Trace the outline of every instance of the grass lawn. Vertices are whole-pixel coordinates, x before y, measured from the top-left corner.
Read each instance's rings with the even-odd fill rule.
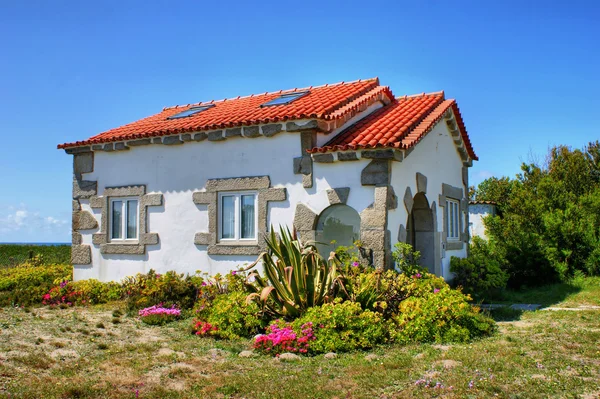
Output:
[[[267,357],[241,358],[237,354],[248,347],[249,341],[228,342],[196,337],[189,333],[190,319],[163,327],[150,327],[129,316],[113,317],[113,311],[124,306],[120,303],[88,308],[50,309],[0,309],[0,398],[330,398],[410,398],[414,397],[503,398],[597,398],[600,394],[600,310],[524,312],[518,320],[499,323],[499,331],[495,336],[471,343],[445,346],[428,345],[390,346],[371,351],[377,357],[368,361],[364,352],[340,354],[334,360],[318,356],[294,362],[285,362]],[[563,307],[599,304],[600,279],[586,279],[578,289],[552,305]],[[438,381],[444,388],[433,388]]]
[[[567,283],[559,283],[519,290],[509,290],[502,292],[496,300],[488,301],[495,303],[504,303],[508,304],[519,303],[541,304],[545,307],[553,306],[560,307],[600,306],[600,278],[596,277],[588,278],[578,277]]]

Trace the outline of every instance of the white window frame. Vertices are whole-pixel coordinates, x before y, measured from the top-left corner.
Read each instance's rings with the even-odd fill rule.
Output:
[[[258,226],[258,191],[240,191],[238,192],[219,192],[218,199],[218,236],[220,242],[257,242]],[[254,237],[250,238],[241,238],[241,196],[254,195]],[[223,231],[222,226],[222,197],[230,196],[234,197],[234,238],[223,238],[222,235]]]
[[[462,217],[460,209],[460,201],[454,199],[448,198],[446,199],[445,210],[446,236],[447,240],[452,241],[460,241],[460,218]]]
[[[139,238],[140,208],[140,202],[139,197],[111,197],[109,207],[109,228],[108,233],[111,242],[138,242]],[[136,238],[127,238],[127,229],[128,211],[127,202],[136,200],[137,204],[136,225]],[[121,200],[122,204],[121,221],[121,238],[113,238],[113,228],[112,230],[113,222],[113,203]]]

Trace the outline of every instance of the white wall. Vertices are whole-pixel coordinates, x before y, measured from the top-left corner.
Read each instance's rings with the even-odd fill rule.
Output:
[[[288,200],[281,202],[269,202],[268,223],[277,227],[281,224],[292,226],[296,202],[303,202],[318,214],[328,206],[326,190],[333,187],[351,187],[348,204],[360,212],[373,202],[373,188],[360,185],[360,172],[368,162],[362,161],[331,164],[314,164],[314,187],[307,189],[303,188],[301,176],[293,174],[293,158],[300,156],[300,134],[283,132],[273,138],[232,138],[219,142],[190,142],[176,146],[154,145],[134,147],[127,151],[105,152],[95,152],[94,171],[83,175],[85,180],[98,180],[98,195],[102,195],[105,187],[146,184],[147,193],[155,192],[164,194],[163,207],[148,207],[148,232],[157,232],[160,238],[159,245],[147,245],[145,255],[101,255],[98,246],[92,245],[92,235],[99,229],[82,231],[83,243],[92,246],[92,266],[75,266],[75,279],[95,278],[103,281],[118,280],[128,275],[147,272],[151,268],[159,272],[174,270],[184,273],[193,273],[199,270],[210,274],[223,273],[255,260],[256,256],[227,256],[207,255],[205,246],[194,245],[195,232],[208,232],[207,206],[195,205],[192,200],[192,192],[203,189],[208,179],[248,176],[270,175],[272,187],[286,187]],[[88,201],[81,200],[83,209],[91,212],[100,223],[100,209],[90,209]]]
[[[485,226],[483,222],[483,218],[489,215],[495,215],[495,205],[491,204],[470,204],[469,207],[470,236],[472,237],[477,236],[487,240],[487,235]]]
[[[398,231],[400,224],[407,226],[408,215],[403,200],[406,188],[410,186],[413,197],[417,192],[416,172],[420,172],[427,177],[427,197],[430,208],[434,201],[437,208],[437,232],[443,232],[443,214],[444,208],[438,205],[439,196],[442,192],[442,182],[458,188],[463,188],[462,173],[462,161],[451,136],[445,124],[441,121],[415,146],[413,151],[401,162],[393,162],[391,182],[398,199],[398,208],[390,211],[388,217],[388,228],[391,232],[392,248],[398,241]],[[447,279],[451,277],[449,269],[450,258],[453,256],[466,257],[466,247],[462,250],[446,251],[442,261],[442,276]]]

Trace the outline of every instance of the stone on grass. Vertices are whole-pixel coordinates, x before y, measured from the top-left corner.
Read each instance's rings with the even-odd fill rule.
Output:
[[[213,349],[208,350],[208,354],[212,357],[214,358],[226,356],[227,352],[223,350],[217,348],[213,348]]]
[[[378,356],[374,354],[369,354],[365,356],[365,360],[369,361],[373,361],[378,359]]]
[[[244,358],[248,358],[256,356],[255,352],[247,350],[245,351],[240,352],[238,356]]]
[[[301,357],[293,353],[286,352],[279,355],[278,359],[282,360],[283,361],[294,361],[301,360]]]
[[[330,353],[326,353],[324,356],[325,359],[335,359],[337,356],[337,354],[333,352],[328,352]]]

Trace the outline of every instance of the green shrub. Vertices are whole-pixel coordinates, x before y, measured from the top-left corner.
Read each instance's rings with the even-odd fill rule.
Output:
[[[402,273],[411,276],[420,273],[420,274],[425,273],[427,269],[419,265],[420,257],[420,251],[414,251],[412,245],[398,241],[395,246],[392,256],[395,262],[396,268]]]
[[[368,310],[363,310],[359,304],[351,301],[342,302],[338,299],[333,303],[328,303],[321,306],[311,308],[301,317],[292,322],[292,328],[298,333],[302,332],[302,327],[308,323],[312,323],[315,340],[310,342],[309,353],[344,352],[359,349],[369,349],[388,341],[388,329],[389,323],[384,320],[381,314]]]
[[[600,244],[600,160],[600,141],[591,142],[582,149],[573,149],[566,146],[556,146],[550,149],[545,164],[523,163],[519,174],[513,179],[488,178],[480,184],[474,193],[475,199],[497,201],[501,217],[488,216],[484,220],[489,236],[508,262],[506,270],[509,276],[508,286],[514,288],[560,281],[567,282],[578,270],[592,275],[600,272],[600,257],[598,251]]]
[[[262,320],[260,309],[257,304],[251,302],[247,304],[246,299],[247,295],[243,292],[235,291],[230,293],[219,295],[211,302],[209,306],[204,306],[196,312],[198,319],[203,322],[207,322],[212,326],[217,328],[210,334],[220,338],[229,339],[237,339],[241,337],[249,337],[258,333],[266,324],[266,320]]]
[[[104,283],[94,279],[88,279],[75,282],[67,281],[62,281],[57,285],[51,288],[43,297],[42,303],[46,305],[64,305],[69,306],[105,303],[111,301],[120,299],[122,296],[122,290],[120,284],[112,282],[108,282]]]
[[[135,276],[124,279],[122,283],[122,287],[128,310],[133,311],[161,304],[166,307],[176,306],[180,309],[190,309],[193,307],[197,297],[199,283],[203,280],[197,277],[185,276],[170,270],[164,274],[157,274],[154,270],[150,270],[147,274],[138,274]]]
[[[508,275],[503,269],[505,266],[506,262],[494,249],[492,244],[478,237],[473,237],[468,258],[463,258],[451,257],[450,271],[455,273],[454,283],[462,287],[464,292],[478,299],[487,298],[491,298],[507,286]]]
[[[338,272],[337,283],[334,287],[334,295],[360,304],[363,309],[374,309],[378,301],[382,298],[381,287],[381,270],[368,266],[364,266],[358,255],[361,248],[357,247],[339,247],[335,250],[338,262]]]
[[[44,265],[69,264],[71,256],[71,245],[51,245],[9,244],[0,244],[0,268],[4,266],[13,267],[25,263],[32,265]]]
[[[0,306],[17,305],[30,305],[39,304],[42,300],[43,296],[55,285],[55,281],[71,280],[72,276],[72,266],[68,265],[53,265],[49,266],[39,266],[17,267],[4,269],[0,269]]]
[[[400,302],[391,318],[395,326],[391,331],[391,338],[398,343],[423,342],[465,342],[473,338],[491,334],[495,327],[494,321],[479,312],[478,308],[473,308],[469,303],[470,297],[461,293],[460,290],[452,289],[440,278],[430,274],[426,274],[412,282],[410,291],[415,295],[410,295]]]

